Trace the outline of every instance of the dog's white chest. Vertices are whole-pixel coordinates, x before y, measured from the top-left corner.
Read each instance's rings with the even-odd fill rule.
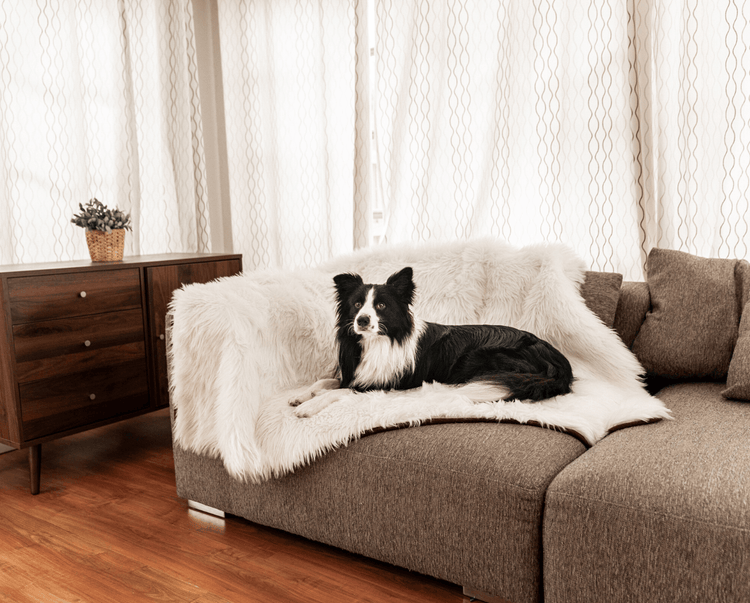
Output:
[[[355,371],[353,385],[357,387],[390,389],[397,383],[400,378],[408,372],[413,372],[415,368],[418,343],[418,333],[419,329],[415,329],[415,333],[401,344],[392,341],[386,336],[368,337],[361,339],[362,353],[360,362]]]

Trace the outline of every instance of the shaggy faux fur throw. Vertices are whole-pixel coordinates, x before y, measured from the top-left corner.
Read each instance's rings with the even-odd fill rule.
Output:
[[[476,419],[527,423],[571,431],[592,445],[619,425],[670,417],[662,402],[646,393],[640,380],[641,365],[616,335],[587,308],[579,292],[586,267],[569,248],[556,244],[516,248],[490,239],[450,244],[371,248],[306,271],[259,271],[177,290],[171,304],[170,389],[175,412],[174,439],[181,448],[222,459],[228,472],[239,480],[259,481],[283,475],[369,432],[445,419]],[[461,395],[461,388],[432,384],[407,392],[373,392],[349,395],[311,418],[296,418],[287,402],[294,392],[324,377],[333,377],[337,370],[332,276],[342,272],[358,272],[366,282],[379,283],[404,266],[412,266],[417,289],[415,312],[425,320],[447,324],[505,324],[529,331],[551,342],[569,358],[576,378],[572,393],[538,403],[504,402],[473,404]]]

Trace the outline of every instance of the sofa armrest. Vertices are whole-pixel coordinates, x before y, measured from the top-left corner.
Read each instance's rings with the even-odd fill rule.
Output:
[[[239,476],[243,467],[252,466],[264,453],[255,446],[254,432],[263,401],[336,373],[336,361],[331,280],[329,275],[309,271],[304,274],[281,272],[234,276],[208,283],[187,285],[175,292],[169,307],[170,321],[168,354],[170,403],[174,419],[173,438],[175,443],[185,449],[223,458],[227,467]]]

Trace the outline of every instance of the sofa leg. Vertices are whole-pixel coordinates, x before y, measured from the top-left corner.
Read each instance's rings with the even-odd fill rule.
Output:
[[[225,512],[223,511],[209,506],[192,500],[188,500],[188,506],[189,508],[213,515],[220,518],[225,518]]]
[[[469,598],[470,601],[475,601],[483,603],[512,603],[504,598],[486,593],[464,586],[463,589],[463,595]]]

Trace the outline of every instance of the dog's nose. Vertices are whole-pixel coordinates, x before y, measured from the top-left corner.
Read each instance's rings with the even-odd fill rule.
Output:
[[[361,328],[366,328],[370,323],[370,319],[369,315],[362,315],[357,318],[357,325]]]

